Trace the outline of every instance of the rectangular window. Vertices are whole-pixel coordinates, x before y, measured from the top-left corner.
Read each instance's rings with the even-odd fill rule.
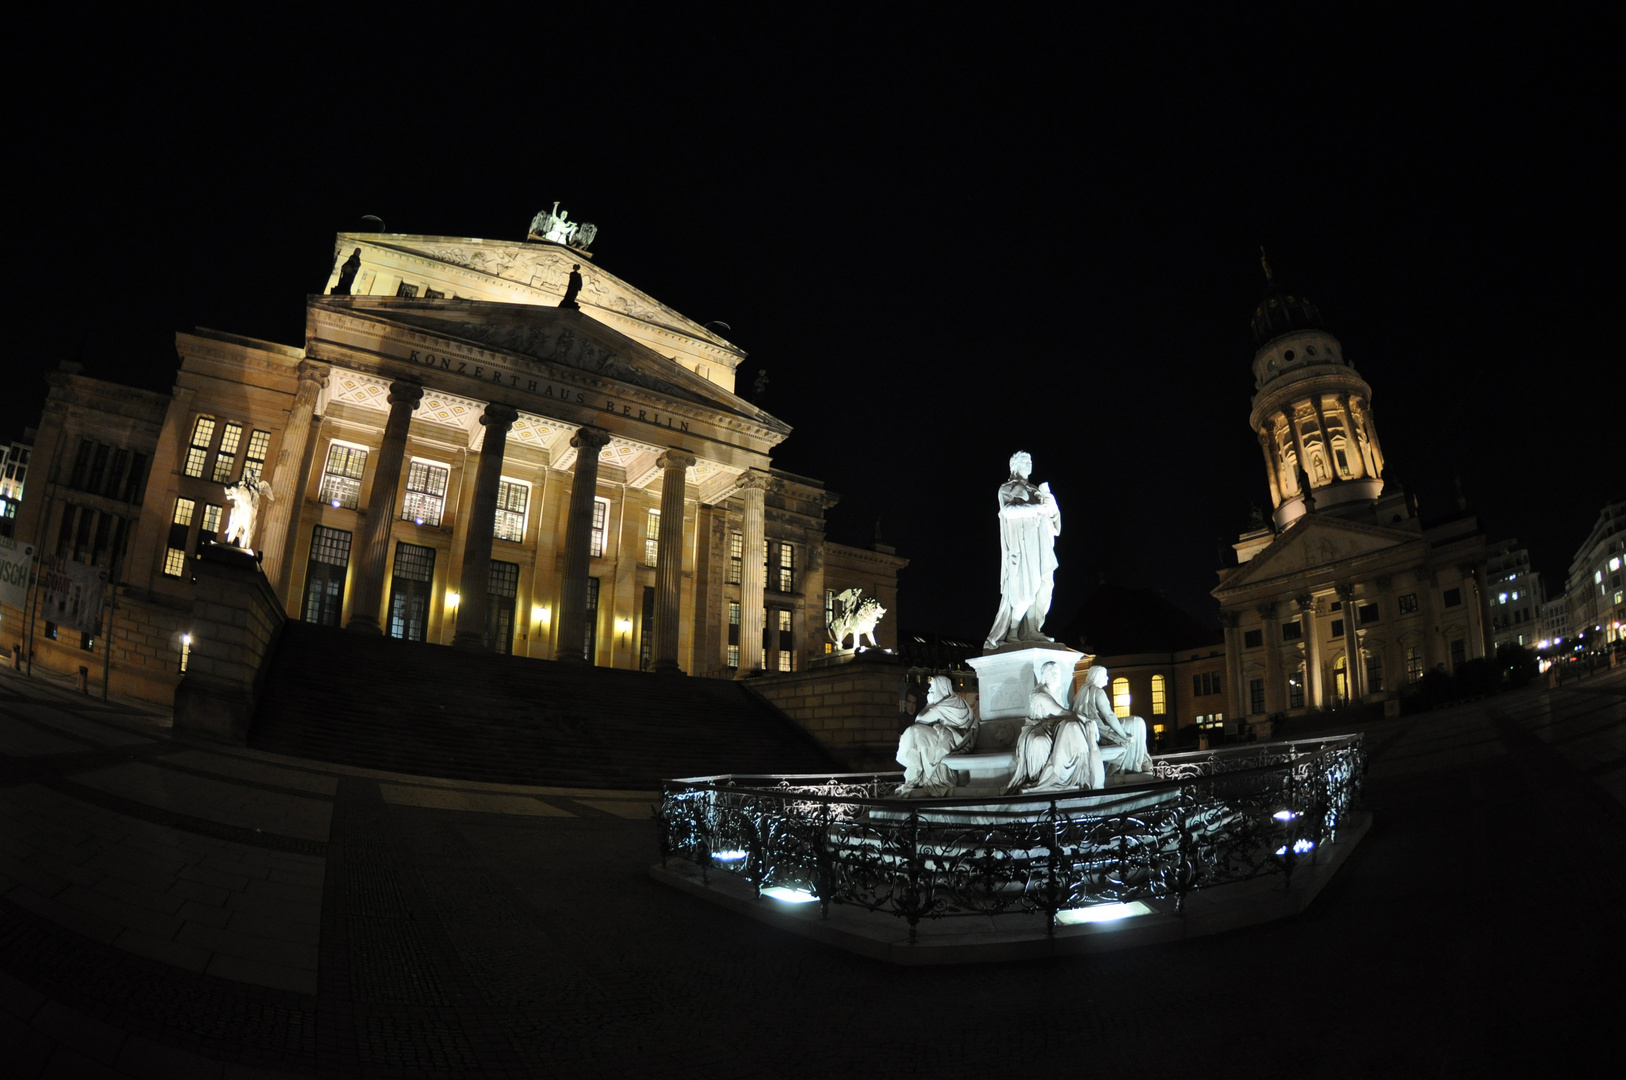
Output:
[[[173,512],[163,569],[164,576],[181,577],[184,571],[187,555],[187,542],[189,530],[194,516],[196,504],[194,500],[183,498],[177,498]]]
[[[1379,620],[1379,605],[1375,603],[1359,605],[1357,612],[1360,624],[1365,625]]]
[[[414,298],[418,296],[419,287],[414,284],[408,284],[403,282],[398,286],[397,297],[406,298]]]
[[[605,555],[607,527],[610,505],[607,499],[595,498],[593,508],[592,530],[590,536],[590,558],[601,558]]]
[[[1452,588],[1444,591],[1443,596],[1443,605],[1446,607],[1460,606],[1462,602],[1460,588]]]
[[[1288,708],[1300,708],[1304,706],[1305,700],[1303,675],[1298,674],[1289,675],[1288,684]]]
[[[778,632],[777,636],[778,670],[786,672],[793,670],[794,644],[792,634],[792,616],[790,610],[780,609],[775,612]]]
[[[313,624],[336,627],[340,625],[348,562],[352,541],[351,532],[315,526],[309,555],[302,620]]]
[[[1465,640],[1461,638],[1450,641],[1450,651],[1452,668],[1453,672],[1465,662]]]
[[[1296,619],[1281,623],[1282,638],[1283,642],[1290,641],[1302,640],[1302,626]]]
[[[89,439],[82,439],[78,448],[68,484],[71,489],[84,489],[90,470],[90,465],[95,453],[96,443]]]
[[[1423,660],[1421,650],[1414,646],[1407,646],[1405,655],[1407,679],[1408,683],[1416,683],[1420,681],[1423,675]]]
[[[1153,716],[1167,715],[1167,699],[1165,678],[1160,674],[1154,674],[1152,678],[1151,693]]]
[[[262,430],[254,430],[251,434],[245,454],[244,466],[241,479],[251,482],[261,479],[269,443],[270,432]]]
[[[217,483],[227,483],[231,480],[235,464],[235,458],[241,439],[243,429],[241,423],[227,422],[223,427],[219,450],[216,457],[211,480]]]
[[[368,454],[367,449],[333,442],[330,448],[319,493],[320,500],[336,508],[356,509],[359,504],[359,492]]]
[[[95,452],[89,473],[85,480],[84,489],[93,492],[99,492],[103,486],[110,447],[97,443]]]
[[[587,580],[586,611],[584,642],[584,658],[590,665],[596,661],[596,637],[600,590],[600,578],[590,576]]]
[[[1193,697],[1202,696],[1204,692],[1202,688],[1203,676],[1198,674],[1193,674]]]
[[[516,604],[517,600],[520,564],[493,560],[489,564],[485,642],[494,654],[511,656]]]
[[[196,418],[184,467],[185,476],[202,478],[207,460],[209,448],[213,440],[216,423],[213,417],[201,416]]]
[[[654,634],[655,606],[655,591],[653,586],[644,586],[642,592],[642,606],[639,635],[640,671],[647,671],[651,669]]]
[[[414,459],[409,465],[406,489],[401,516],[403,520],[414,521],[417,525],[439,526],[443,515],[449,472],[446,467]]]
[[[1381,655],[1375,653],[1365,656],[1366,690],[1369,694],[1383,691],[1383,672]]]
[[[794,571],[795,571],[794,545],[782,542],[779,546],[779,558],[777,588],[781,592],[790,593],[795,591]]]
[[[728,667],[737,669],[739,665],[739,653],[741,626],[741,604],[736,601],[729,601],[728,606],[729,623],[727,643]]]
[[[397,542],[392,581],[387,632],[389,636],[405,640],[425,641],[432,597],[432,585],[436,551],[432,548]]]
[[[1416,593],[1401,595],[1398,599],[1398,609],[1401,614],[1410,614],[1418,612],[1418,599]]]
[[[526,525],[530,487],[523,483],[500,480],[493,535],[496,539],[518,543],[523,543]]]
[[[1265,710],[1265,685],[1262,677],[1249,680],[1250,708],[1250,714],[1262,714]]]
[[[132,452],[129,468],[125,476],[125,481],[123,489],[119,496],[120,500],[126,503],[137,504],[141,503],[148,458],[139,452]]]
[[[1263,635],[1262,630],[1258,629],[1244,631],[1244,648],[1250,648],[1261,647],[1263,643]]]
[[[742,580],[742,570],[743,538],[742,533],[736,531],[730,534],[728,584],[740,584]]]
[[[1129,684],[1127,678],[1120,677],[1112,679],[1112,701],[1115,715],[1120,718],[1128,718],[1131,714],[1132,702]]]
[[[82,650],[89,652],[94,652],[95,639],[92,634],[81,632],[80,639],[80,646]]]
[[[1330,632],[1333,638],[1342,638],[1344,631],[1344,619],[1335,619],[1331,621]]]
[[[113,453],[108,470],[104,475],[101,483],[98,488],[99,492],[107,497],[112,498],[116,497],[121,489],[122,482],[129,460],[130,454],[128,450],[118,449]]]
[[[206,544],[214,542],[217,538],[219,532],[223,511],[223,507],[213,504],[206,504],[203,511],[197,541],[194,547],[194,554],[201,554]]]
[[[648,566],[656,566],[658,557],[658,545],[660,518],[660,511],[652,509],[647,511],[646,518],[644,553],[644,564]]]

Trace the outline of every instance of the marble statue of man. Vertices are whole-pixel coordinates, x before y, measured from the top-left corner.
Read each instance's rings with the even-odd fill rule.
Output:
[[[1099,743],[1125,747],[1123,755],[1107,765],[1114,773],[1135,772],[1150,772],[1152,765],[1149,751],[1146,721],[1138,716],[1123,718],[1117,717],[1106,689],[1109,672],[1104,667],[1092,666],[1086,676],[1085,685],[1080,689],[1079,700],[1074,701],[1074,709],[1082,718],[1097,723]]]
[[[1098,745],[1096,723],[1082,718],[1065,704],[1070,673],[1063,665],[1052,661],[1041,666],[1038,684],[1030,696],[1027,721],[1018,737],[1013,775],[1006,789],[1007,794],[1076,789],[1097,790],[1105,786],[1105,773]]]
[[[955,785],[950,771],[943,762],[948,755],[969,748],[976,738],[976,722],[974,714],[965,698],[953,692],[951,680],[945,676],[933,676],[929,683],[927,704],[900,739],[896,759],[905,769],[905,779],[896,794],[905,797],[946,797],[952,794]]]
[[[1002,603],[985,645],[991,651],[1007,643],[1052,641],[1041,631],[1051,603],[1056,565],[1054,542],[1060,531],[1060,511],[1047,483],[1035,485],[1029,481],[1032,464],[1030,454],[1020,451],[1010,458],[1010,478],[998,490],[1002,563],[1000,585]]]
[[[264,481],[251,481],[246,478],[225,488],[226,497],[231,505],[223,542],[248,549],[254,539],[258,508],[261,499],[271,500],[270,485]]]

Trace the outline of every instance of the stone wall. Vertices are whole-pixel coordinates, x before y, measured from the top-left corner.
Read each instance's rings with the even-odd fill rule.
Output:
[[[239,744],[245,740],[261,681],[260,675],[286,618],[274,592],[250,555],[236,549],[208,544],[197,567],[192,618],[192,644],[186,673],[175,692],[175,731]]]
[[[848,663],[821,667],[806,671],[753,678],[746,684],[811,734],[850,771],[898,769],[895,759],[898,739],[907,719],[898,709],[905,671],[892,661],[856,659]]]

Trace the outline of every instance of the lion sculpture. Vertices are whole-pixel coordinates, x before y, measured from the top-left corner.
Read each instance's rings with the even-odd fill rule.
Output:
[[[867,637],[870,647],[879,647],[874,631],[877,624],[887,611],[872,597],[862,597],[861,589],[851,588],[839,593],[836,598],[840,603],[840,612],[832,618],[829,633],[837,648],[847,648],[844,643],[848,636],[852,637],[852,648],[855,652],[860,647],[861,639]]]

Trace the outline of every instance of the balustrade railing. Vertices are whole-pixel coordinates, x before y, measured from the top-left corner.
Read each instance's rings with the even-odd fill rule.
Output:
[[[1261,744],[1157,757],[1152,780],[1093,792],[922,800],[888,798],[902,780],[899,772],[829,776],[732,775],[667,781],[658,815],[662,858],[687,858],[706,875],[719,871],[744,877],[757,891],[781,890],[819,902],[825,915],[833,902],[904,917],[913,931],[922,918],[1020,913],[1043,915],[1052,931],[1059,913],[1106,903],[1146,902],[1178,913],[1190,891],[1280,873],[1288,883],[1297,864],[1336,838],[1338,828],[1358,804],[1365,763],[1361,735]]]

